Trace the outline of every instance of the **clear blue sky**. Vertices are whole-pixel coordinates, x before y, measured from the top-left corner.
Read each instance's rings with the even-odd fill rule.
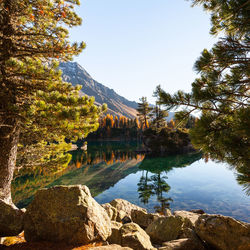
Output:
[[[75,28],[70,32],[72,41],[86,41],[87,47],[83,53],[74,60],[78,62],[87,70],[94,79],[115,90],[116,92],[130,100],[138,101],[140,97],[146,96],[150,102],[154,102],[152,94],[155,89],[156,85],[160,84],[168,92],[173,93],[180,89],[186,91],[190,91],[192,82],[197,76],[193,70],[193,65],[195,61],[199,56],[201,51],[205,48],[209,49],[216,40],[209,34],[210,24],[210,17],[209,13],[204,12],[201,7],[197,7],[191,8],[191,2],[183,0],[81,0],[81,7],[77,9],[78,14],[82,17],[83,21],[82,26]]]

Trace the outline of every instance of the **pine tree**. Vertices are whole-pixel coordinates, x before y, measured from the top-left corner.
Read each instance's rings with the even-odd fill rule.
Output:
[[[250,73],[250,60],[249,56],[250,44],[250,40],[249,33],[250,29],[249,20],[250,13],[249,8],[249,1],[245,0],[220,1],[218,0],[193,0],[193,5],[202,5],[206,11],[210,11],[212,24],[211,34],[218,35],[221,30],[223,35],[210,51],[204,49],[200,57],[196,62],[194,68],[201,75],[192,84],[192,93],[186,93],[179,91],[173,95],[168,94],[160,88],[158,88],[158,94],[162,104],[165,104],[168,110],[179,107],[186,107],[181,116],[184,118],[196,110],[201,111],[201,115],[195,126],[191,131],[191,136],[193,144],[212,158],[226,161],[239,169],[244,166],[248,171],[249,177],[250,155],[250,146],[249,135],[250,119],[249,92],[250,81],[249,77]]]
[[[160,105],[156,102],[155,108],[154,106],[152,113],[153,117],[153,118],[151,126],[154,129],[159,132],[162,128],[166,127],[167,123],[165,118],[168,116],[168,112],[164,110],[162,110]]]
[[[176,128],[175,127],[175,123],[172,118],[168,123],[168,127],[172,129]]]
[[[21,145],[18,155],[18,168],[24,168],[49,167],[55,170],[66,166],[70,159],[69,155],[64,153],[70,148],[64,141],[65,138],[74,139],[87,136],[88,133],[98,128],[98,116],[101,109],[94,105],[94,98],[78,97],[79,87],[73,87],[69,84],[62,81],[61,72],[57,69],[59,62],[71,60],[73,56],[79,54],[85,47],[84,43],[70,45],[67,27],[81,25],[81,19],[74,11],[74,6],[79,4],[79,0],[56,0],[52,1],[42,0],[1,0],[0,5],[0,199],[11,204],[11,191],[10,186],[16,166],[16,160],[18,144]]]
[[[125,121],[125,117],[124,116],[120,116],[119,121],[119,128],[123,128],[124,126]]]
[[[138,99],[142,102],[138,103],[138,108],[137,108],[139,120],[142,122],[144,128],[148,128],[148,121],[150,118],[150,116],[152,109],[149,105],[149,104],[146,97],[141,97],[143,98]]]
[[[119,121],[117,116],[115,116],[114,124],[114,128],[118,128],[119,124]]]
[[[135,118],[133,124],[134,122],[134,127],[138,129],[140,128],[140,126],[138,118]]]
[[[114,120],[113,115],[110,115],[111,124],[111,128],[115,127],[114,126]]]

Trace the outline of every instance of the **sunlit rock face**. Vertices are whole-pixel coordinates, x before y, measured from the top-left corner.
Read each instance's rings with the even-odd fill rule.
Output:
[[[177,239],[183,227],[184,221],[182,218],[173,216],[169,216],[165,217],[161,217],[152,222],[148,227],[147,226],[146,232],[150,237],[153,242],[156,243],[160,244],[160,243]]]
[[[125,247],[129,247],[133,249],[144,250],[149,250],[153,249],[153,247],[151,243],[149,235],[138,225],[134,223],[130,223],[123,225],[120,230],[121,234],[121,245]]]
[[[206,215],[201,215],[195,224],[195,230],[199,237],[203,240],[210,246],[215,249],[226,250],[246,250],[250,249],[250,224],[239,221],[234,219],[230,217],[219,215],[212,215],[204,214]]]
[[[148,211],[144,208],[142,208],[127,201],[123,199],[115,199],[109,203],[119,211],[122,210],[125,212],[126,212],[127,216],[131,216],[132,209],[133,210],[138,210],[146,212]]]
[[[28,207],[25,216],[24,231],[26,241],[41,241],[41,240],[58,242],[62,241],[71,244],[87,244],[94,241],[105,240],[111,235],[111,224],[110,219],[104,208],[101,207],[92,197],[87,186],[75,185],[77,186],[56,186],[52,188],[39,190],[36,194],[33,201]]]

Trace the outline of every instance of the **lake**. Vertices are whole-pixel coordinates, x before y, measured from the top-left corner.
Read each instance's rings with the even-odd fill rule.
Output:
[[[88,153],[80,150],[71,151],[72,160],[68,168],[62,172],[54,174],[48,173],[40,174],[36,176],[32,175],[27,175],[16,179],[12,186],[13,199],[18,207],[26,207],[30,202],[35,192],[40,188],[58,185],[73,185],[80,184],[87,185],[90,189],[92,194],[99,203],[105,203],[117,198],[125,199],[133,203],[146,208],[151,212],[158,211],[162,211],[166,208],[170,208],[172,211],[181,210],[202,209],[206,212],[211,214],[216,213],[236,218],[250,223],[250,199],[245,193],[242,186],[237,183],[234,171],[229,169],[228,165],[211,161],[205,162],[200,153],[195,153],[183,155],[177,155],[165,157],[150,157],[138,152],[136,143],[130,143],[100,142],[98,143],[88,143]]]

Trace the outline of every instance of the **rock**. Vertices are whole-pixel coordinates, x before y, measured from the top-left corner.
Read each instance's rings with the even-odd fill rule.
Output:
[[[122,220],[123,217],[127,216],[131,218],[131,211],[134,210],[140,210],[146,212],[147,212],[147,210],[138,206],[135,205],[125,200],[121,199],[116,199],[112,201],[111,200],[110,204],[117,209],[118,213],[118,220],[116,221]],[[124,211],[122,212],[120,214],[120,211]]]
[[[144,249],[153,249],[153,247],[150,241],[150,238],[143,229],[139,227],[140,226],[134,223],[128,223],[124,225],[120,223],[116,222],[111,222],[112,233],[110,237],[107,239],[108,243],[121,245],[125,247],[130,247],[133,249],[139,249],[137,250]]]
[[[188,238],[196,248],[197,249],[203,250],[207,249],[206,246],[206,245],[198,236],[193,229],[187,228],[185,227],[182,231],[178,237],[178,239],[184,239]]]
[[[1,200],[0,201],[0,237],[11,236],[15,236],[22,232],[23,230],[23,219],[25,210],[21,210],[17,208],[13,205],[8,204]]]
[[[111,220],[116,221],[118,213],[117,209],[108,203],[103,204],[101,206],[105,209]]]
[[[122,244],[120,245],[127,247],[131,247],[132,249],[141,250],[145,250],[154,249],[151,243],[150,238],[142,228],[138,225],[134,223],[129,223],[124,225],[120,228],[122,239]]]
[[[126,216],[124,216],[121,221],[122,225],[123,224],[131,223],[132,221],[130,217]]]
[[[123,210],[119,210],[121,211],[118,211],[116,221],[118,222],[122,222],[123,218],[127,216],[126,212],[123,211]]]
[[[99,205],[91,196],[89,189],[85,186],[78,185],[76,186],[57,186],[52,188],[39,190],[35,195],[34,199],[27,209],[24,220],[24,234],[26,241],[49,241],[58,242],[62,241],[69,244],[87,244],[94,241],[104,241],[111,235],[111,222],[104,208]]]
[[[154,214],[150,213],[149,214],[144,211],[140,210],[132,210],[131,213],[131,218],[133,222],[137,224],[141,227],[143,228],[147,228],[153,221],[162,216],[158,214]]]
[[[0,237],[0,245],[3,244],[4,240],[5,242],[5,237]]]
[[[205,213],[204,210],[200,209],[195,209],[188,211],[190,212],[200,214],[204,214]]]
[[[172,214],[170,209],[166,208],[163,209],[161,208],[157,209],[156,208],[156,213],[164,216],[171,216]]]
[[[116,244],[121,245],[121,235],[120,228],[122,227],[122,223],[117,222],[113,221],[111,221],[111,228],[112,232],[110,236],[108,237],[107,241],[112,244]]]
[[[198,237],[194,230],[193,229],[184,227],[181,231],[178,237],[178,239],[187,238],[198,238]]]
[[[113,244],[112,245],[104,246],[93,247],[90,249],[101,250],[134,250],[131,248],[127,247],[123,247],[119,245]]]
[[[164,211],[164,215],[167,216],[171,216],[172,214],[171,210],[166,208]]]
[[[180,217],[171,216],[167,217],[161,217],[152,222],[148,227],[147,226],[146,232],[150,237],[153,243],[161,243],[163,242],[177,239],[177,238],[181,231],[184,223],[182,218]]]
[[[223,250],[250,250],[250,224],[235,220],[233,218],[220,215],[210,215],[204,214],[206,215],[201,215],[195,225],[195,230],[199,237],[203,240],[212,248]]]
[[[157,249],[161,250],[205,250],[205,248],[201,245],[192,239],[188,238],[184,239],[181,239],[165,242],[162,244],[164,246]]]
[[[174,214],[176,217],[182,217],[184,220],[184,225],[187,227],[193,228],[200,215],[195,213],[181,210],[182,211],[175,211]]]

